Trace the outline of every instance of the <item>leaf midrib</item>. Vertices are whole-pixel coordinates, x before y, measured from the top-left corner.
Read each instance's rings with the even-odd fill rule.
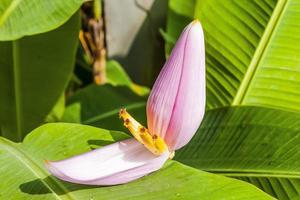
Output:
[[[21,103],[22,103],[21,97],[20,80],[19,81],[20,77],[19,68],[20,68],[19,63],[18,50],[18,41],[13,41],[12,44],[13,65],[13,72],[14,88],[16,112],[16,129],[17,139],[18,141],[22,141],[22,121],[21,123],[22,117],[22,107]]]
[[[288,0],[279,0],[274,10],[265,30],[256,50],[242,81],[238,90],[235,97],[234,98],[232,104],[233,106],[237,105],[241,105],[246,95],[247,91],[256,71],[263,56],[266,50],[270,40],[271,39],[274,32],[274,30],[277,26],[279,20],[282,15],[282,14],[285,9]]]
[[[26,166],[29,171],[38,178],[52,193],[51,193],[56,199],[61,200],[65,199],[69,200],[73,200],[77,198],[72,197],[67,189],[60,183],[56,180],[50,176],[49,177],[50,181],[52,182],[50,184],[49,181],[43,179],[42,177],[47,177],[48,175],[35,161],[26,155],[26,153],[15,145],[14,145],[9,141],[4,138],[0,138],[0,142],[7,151],[8,152],[13,155],[14,158],[21,162],[25,166]],[[66,195],[64,196],[59,196],[56,191],[57,190],[58,190]],[[55,188],[54,189],[51,184],[55,184]]]

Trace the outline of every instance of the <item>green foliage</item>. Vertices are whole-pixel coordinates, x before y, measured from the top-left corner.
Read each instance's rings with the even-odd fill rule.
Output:
[[[229,1],[207,0],[196,0],[192,1],[172,0],[169,3],[169,15],[166,34],[164,33],[166,40],[166,53],[169,54],[173,44],[171,38],[177,38],[185,25],[195,18],[200,19],[205,33],[207,80],[207,115],[197,135],[188,147],[179,152],[176,158],[181,161],[194,167],[231,176],[253,183],[270,194],[280,199],[300,199],[299,171],[297,166],[300,156],[297,152],[299,130],[300,92],[300,73],[299,69],[300,59],[299,31],[300,17],[300,2],[296,0]],[[273,108],[275,109],[257,108],[247,108],[239,107],[247,105]]]
[[[21,37],[45,32],[52,30],[60,26],[66,22],[80,7],[84,0],[70,0],[66,1],[56,0],[47,1],[41,0],[1,0],[0,9],[0,41],[7,40],[13,40],[21,38]]]
[[[300,129],[300,114],[286,111],[256,107],[235,107],[231,108],[224,108],[212,110],[206,113],[206,117],[196,135],[188,146],[178,152],[175,159],[183,163],[203,170],[237,178],[247,181],[256,185],[272,195],[280,199],[298,199],[300,195],[300,145],[299,131]],[[294,188],[293,190],[288,188]]]
[[[92,85],[80,90],[69,99],[67,103],[68,105],[65,112],[65,116],[63,117],[62,121],[67,122],[76,122],[80,121],[81,123],[95,126],[112,130],[126,130],[123,126],[123,122],[118,118],[118,113],[121,108],[125,108],[137,119],[141,122],[146,125],[145,108],[145,104],[146,98],[139,96],[134,93],[128,88],[123,86],[115,87],[107,84],[102,86]]]
[[[65,24],[57,29],[49,32],[33,36],[26,37],[14,41],[0,42],[0,97],[0,120],[1,134],[6,137],[15,141],[21,141],[26,134],[43,122],[46,117],[63,92],[68,81],[72,73],[77,45],[77,40],[79,28],[79,14],[76,14]]]
[[[118,115],[119,109],[125,107],[141,124],[146,125],[145,108],[149,89],[134,83],[119,63],[113,60],[108,60],[106,68],[108,84],[100,86],[90,85],[75,91],[79,87],[90,83],[92,79],[92,69],[84,59],[84,52],[82,48],[78,50],[77,63],[79,70],[74,73],[74,79],[65,96],[65,88],[72,74],[77,46],[79,27],[79,12],[71,17],[85,0],[58,1],[24,0],[2,0],[0,7],[0,42],[0,100],[0,134],[5,137],[0,137],[0,172],[2,180],[0,184],[0,199],[179,199],[199,199],[203,200],[234,199],[277,199],[287,200],[300,198],[300,141],[299,137],[300,123],[300,44],[299,40],[300,20],[300,0],[262,0],[258,1],[244,0],[169,0],[167,31],[159,30],[166,41],[166,54],[168,55],[183,28],[195,18],[200,19],[205,35],[207,79],[207,112],[204,120],[196,135],[187,146],[176,152],[175,161],[168,161],[161,170],[131,183],[117,186],[105,187],[86,186],[63,182],[50,175],[43,165],[44,159],[58,160],[92,150],[129,137]],[[148,61],[160,62],[159,51],[153,51],[153,45],[160,47],[159,43],[152,43],[157,40],[154,31],[147,26],[159,18],[151,19],[153,10],[162,13],[157,0],[147,14],[147,19],[132,44],[124,63],[133,75],[140,80],[152,80],[153,68],[145,70]],[[56,121],[80,123],[87,125],[65,123],[49,123],[36,129],[26,136],[26,134],[44,122]],[[150,46],[145,48],[145,39],[151,36]],[[108,40],[107,47],[115,45],[114,40]],[[138,70],[137,63],[145,63]],[[19,142],[25,137],[23,143],[15,143],[10,140]],[[107,16],[117,14],[107,12]],[[260,189],[271,195],[264,194]]]
[[[189,22],[195,18],[199,18],[205,31],[207,75],[207,108],[213,108],[231,105],[256,105],[281,108],[300,111],[300,74],[299,70],[300,54],[299,36],[300,2],[297,0],[263,0],[258,2],[254,1],[235,1],[201,0],[189,1],[171,0],[169,16],[167,28],[167,34],[171,37],[177,38],[183,27]],[[172,44],[168,42],[167,47],[167,52],[170,52]]]
[[[62,94],[59,98],[55,105],[53,107],[51,111],[46,117],[45,122],[55,122],[60,121],[60,120],[63,116],[65,112],[65,94]]]
[[[27,136],[22,144],[16,144],[0,137],[0,160],[5,160],[0,167],[1,178],[6,180],[0,182],[0,195],[2,199],[96,199],[125,199],[197,199],[208,200],[212,199],[217,200],[227,199],[238,200],[254,199],[259,200],[273,199],[252,185],[241,181],[200,171],[178,163],[174,161],[167,163],[163,169],[143,178],[128,184],[108,187],[101,187],[85,186],[63,182],[49,175],[42,163],[45,158],[53,160],[62,159],[88,151],[96,147],[102,146],[128,137],[120,132],[115,132],[83,125],[58,123],[51,123],[43,126],[35,130]]]

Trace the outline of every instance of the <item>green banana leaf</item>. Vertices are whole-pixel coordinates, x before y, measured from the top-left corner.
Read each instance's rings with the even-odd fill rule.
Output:
[[[175,0],[170,0],[167,30],[164,34],[168,38],[166,46],[166,53],[169,54],[171,50],[183,27],[193,19],[198,18],[202,24],[205,36],[207,77],[207,115],[198,133],[189,146],[178,153],[176,159],[197,168],[219,173],[241,179],[254,184],[275,197],[282,199],[300,199],[299,164],[300,156],[297,152],[299,129],[299,114],[286,112],[287,111],[300,112],[300,106],[300,24],[300,2],[296,0],[283,0],[239,1],[197,0],[193,1]],[[234,108],[242,105],[254,105],[266,108]],[[283,111],[266,109],[268,107],[284,110]]]
[[[240,1],[230,0],[223,1],[215,0],[170,0],[169,5],[169,14],[166,34],[171,38],[176,40],[184,26],[195,18],[199,18],[204,30],[206,50],[207,84],[207,105],[208,109],[233,105],[257,105],[291,110],[300,111],[300,5],[300,0],[261,0],[257,1],[247,0]],[[167,41],[167,53],[169,53],[173,44]]]
[[[63,93],[59,98],[48,115],[46,116],[45,120],[46,124],[48,121],[49,123],[52,122],[56,122],[60,121],[63,116],[65,112],[65,93]]]
[[[66,22],[79,8],[84,1],[85,0],[70,0],[66,1],[56,0],[47,1],[41,0],[1,0],[0,9],[0,41],[9,40],[13,40],[18,39],[22,37],[45,32],[52,30],[60,26]]]
[[[58,100],[63,92],[72,72],[75,59],[75,54],[77,47],[77,41],[80,24],[79,17],[79,13],[77,13],[66,23],[62,26],[50,32],[22,38],[14,41],[0,42],[0,111],[0,133],[3,136],[15,141],[21,141],[25,135],[44,121],[47,115]]]
[[[117,200],[140,199],[178,199],[225,200],[264,200],[273,199],[272,197],[264,193],[251,184],[238,180],[197,170],[174,161],[166,164],[163,169],[131,183],[122,185],[106,187],[94,186],[86,186],[68,183],[59,180],[49,174],[43,165],[43,159],[57,160],[78,154],[129,137],[120,132],[115,132],[84,125],[60,123],[51,123],[42,126],[36,129],[25,138],[23,143],[14,143],[0,137],[0,159],[2,162],[0,168],[0,172],[2,180],[0,183],[0,199],[29,199],[34,200],[43,199],[62,199],[66,200],[75,199],[91,199],[98,200],[113,199]]]
[[[234,107],[230,108],[220,108],[206,112],[206,117],[197,133],[190,143],[184,148],[176,153],[175,159],[190,166],[203,170],[236,178],[247,181],[254,184],[278,199],[300,199],[300,139],[299,135],[300,127],[300,114],[298,113],[272,109],[268,108],[250,107]]]

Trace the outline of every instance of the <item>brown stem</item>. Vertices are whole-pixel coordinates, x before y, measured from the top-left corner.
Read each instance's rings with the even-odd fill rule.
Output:
[[[80,34],[80,40],[83,47],[87,55],[90,59],[92,63],[93,67],[93,74],[94,82],[99,85],[107,83],[106,82],[106,53],[105,42],[104,21],[104,17],[103,12],[98,12],[98,16],[96,12],[93,16],[83,13],[83,24],[84,22],[86,28],[82,31],[84,32]],[[101,6],[97,8],[95,9],[102,9],[103,7]],[[101,13],[100,17],[99,15],[98,17],[99,13]],[[96,11],[94,9],[93,12],[95,12]]]
[[[107,83],[106,82],[106,53],[104,39],[103,22],[103,18],[98,19],[100,20],[92,19],[90,20],[90,24],[93,30],[93,37],[95,46],[94,57],[93,69],[94,81],[98,85]]]

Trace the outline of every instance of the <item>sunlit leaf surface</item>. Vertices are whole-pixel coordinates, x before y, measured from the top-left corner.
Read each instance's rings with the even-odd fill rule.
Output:
[[[47,1],[41,0],[1,0],[0,7],[0,41],[7,40],[13,40],[21,38],[21,37],[45,32],[52,30],[60,26],[66,22],[79,8],[84,1],[85,0],[70,0],[66,1],[56,0]]]

